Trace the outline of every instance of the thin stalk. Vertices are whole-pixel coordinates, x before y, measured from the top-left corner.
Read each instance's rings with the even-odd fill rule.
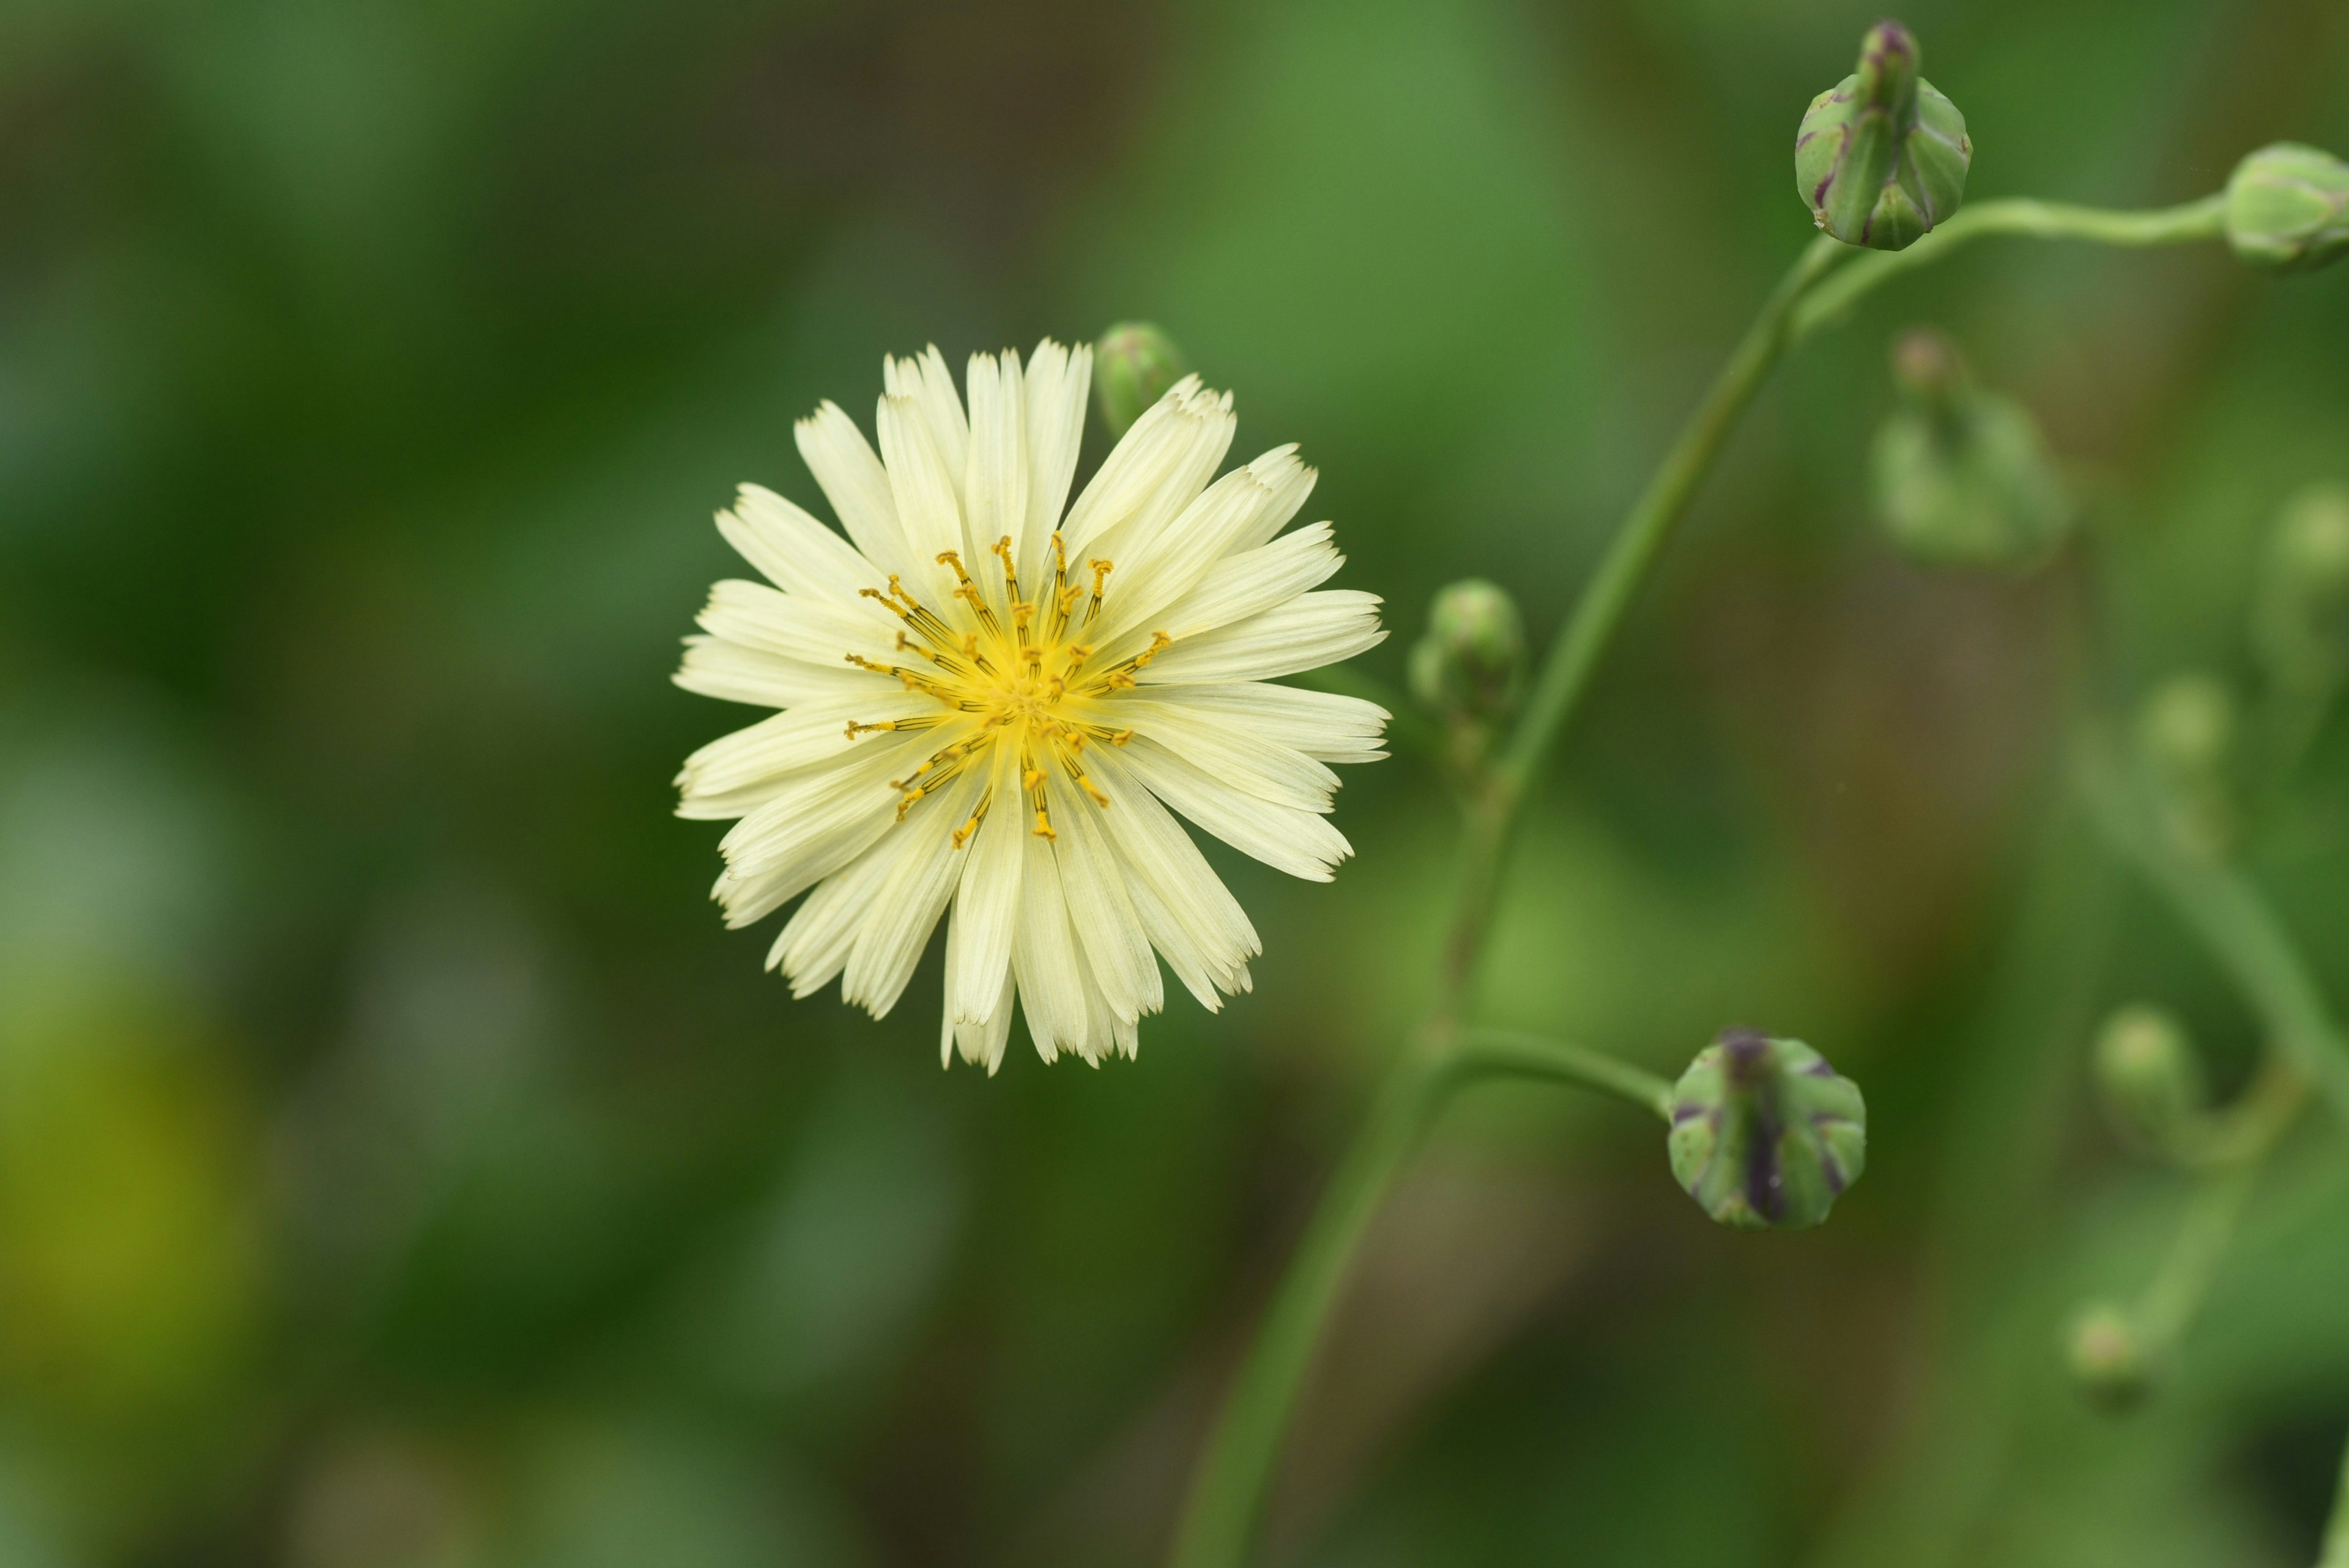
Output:
[[[2180,1341],[2215,1279],[2257,1175],[2257,1164],[2249,1164],[2204,1178],[2194,1192],[2167,1256],[2138,1302],[2136,1316],[2149,1350],[2163,1354]]]
[[[1271,1470],[1319,1331],[1363,1233],[1397,1176],[1456,1090],[1486,1078],[1517,1076],[1564,1082],[1619,1096],[1669,1120],[1670,1085],[1661,1078],[1588,1049],[1529,1035],[1503,1031],[1472,1031],[1439,1057],[1414,1055],[1382,1082],[1376,1101],[1325,1190],[1248,1353],[1194,1488],[1173,1559],[1178,1564],[1237,1563],[1244,1558]]]
[[[1973,240],[1998,234],[2056,241],[2072,240],[2127,248],[2167,246],[2223,238],[2226,197],[2223,192],[2170,208],[2145,211],[2118,211],[2016,198],[1970,204],[1904,251],[1869,253],[1806,297],[1795,314],[1792,336],[1798,341],[1843,315],[1861,297],[1892,278],[1933,263]]]
[[[2146,877],[2230,976],[2259,1016],[2271,1041],[2314,1085],[2344,1120],[2349,1120],[2349,1044],[2292,937],[2260,891],[2238,867],[2182,845],[2163,827],[2140,779],[2093,748],[2085,750],[2078,773],[2092,819],[2115,850]]]
[[[2316,1568],[2349,1568],[2349,1449],[2344,1449],[2341,1478],[2337,1487],[2336,1499],[2323,1541],[2323,1554]]]
[[[1461,1085],[1483,1077],[1509,1076],[1548,1079],[1615,1095],[1670,1122],[1674,1087],[1671,1081],[1606,1054],[1528,1033],[1479,1028],[1464,1031],[1443,1063],[1455,1083]]]
[[[1543,662],[1521,718],[1488,776],[1466,797],[1460,870],[1440,965],[1436,1002],[1412,1046],[1397,1053],[1370,1113],[1332,1177],[1232,1389],[1195,1476],[1172,1556],[1173,1568],[1237,1568],[1245,1559],[1298,1387],[1354,1248],[1393,1175],[1425,1124],[1418,1107],[1432,1077],[1464,1041],[1462,1026],[1498,892],[1508,844],[1537,769],[1578,709],[1602,658],[1671,534],[1760,386],[1791,346],[1892,273],[1928,263],[1975,235],[2002,232],[2127,245],[2167,244],[2219,235],[2222,198],[2158,212],[2122,213],[2036,202],[1992,202],[1958,214],[1906,253],[1858,253],[1822,234],[1805,250],[1725,364],[1611,542]],[[1837,267],[1847,263],[1844,286],[1827,297]]]

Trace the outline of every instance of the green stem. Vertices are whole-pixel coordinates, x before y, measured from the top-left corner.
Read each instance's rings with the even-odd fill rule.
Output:
[[[2256,887],[2240,870],[2221,860],[2183,846],[2164,827],[2144,781],[2094,747],[2085,748],[2078,773],[2093,820],[2116,852],[2137,868],[2224,969],[2258,1015],[2272,1043],[2327,1097],[2337,1114],[2349,1121],[2349,1046],[2288,931]]]
[[[1932,263],[1975,239],[1995,235],[2089,242],[2116,247],[2156,247],[2219,239],[2224,234],[2225,194],[2220,193],[2174,207],[2149,211],[2117,211],[2023,199],[1991,201],[1967,206],[1909,248],[1897,252],[1871,252],[1803,299],[1795,317],[1792,337],[1798,341],[1845,314],[1859,298],[1892,278]]]
[[[1244,1559],[1279,1446],[1319,1332],[1362,1234],[1400,1171],[1455,1091],[1484,1078],[1518,1076],[1565,1082],[1620,1096],[1669,1119],[1670,1084],[1656,1077],[1586,1048],[1525,1034],[1479,1030],[1465,1033],[1443,1055],[1414,1054],[1383,1080],[1371,1112],[1331,1177],[1250,1347],[1195,1483],[1172,1559],[1181,1568],[1238,1563]]]
[[[1973,235],[2002,232],[2138,246],[2218,236],[2221,201],[2216,198],[2164,212],[2119,213],[2033,202],[1991,202],[1956,215],[1906,253],[1864,254],[1823,235],[1804,251],[1723,366],[1613,539],[1543,662],[1522,717],[1491,772],[1466,800],[1461,865],[1439,971],[1437,999],[1414,1044],[1397,1053],[1371,1111],[1332,1177],[1233,1387],[1192,1482],[1172,1561],[1175,1568],[1237,1568],[1244,1560],[1298,1386],[1354,1247],[1391,1180],[1424,1125],[1416,1109],[1428,1084],[1445,1077],[1445,1057],[1469,1040],[1461,1028],[1497,896],[1508,844],[1537,770],[1572,717],[1637,594],[1751,400],[1786,350],[1893,272],[1927,263]],[[1827,297],[1837,268],[1847,262],[1842,286]]]
[[[2140,1299],[2136,1316],[2149,1350],[2165,1351],[2180,1341],[2216,1276],[2256,1176],[2257,1165],[2249,1164],[2204,1178],[2195,1191],[2166,1259]]]
[[[2323,1554],[2316,1568],[2349,1568],[2349,1449],[2344,1449],[2341,1477],[2337,1489],[2336,1499],[2323,1541]]]

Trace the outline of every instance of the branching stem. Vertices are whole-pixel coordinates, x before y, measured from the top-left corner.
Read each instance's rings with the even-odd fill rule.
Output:
[[[1485,1072],[1535,1073],[1640,1099],[1669,1089],[1636,1068],[1555,1045],[1526,1057],[1530,1038],[1465,1029],[1469,999],[1499,892],[1507,848],[1537,773],[1574,715],[1638,594],[1754,396],[1788,349],[1879,284],[1984,234],[2003,233],[2132,246],[2180,243],[2219,237],[2223,198],[2152,212],[2109,211],[2033,201],[1989,201],[1960,211],[1927,238],[1900,253],[1859,253],[1822,234],[1806,249],[1730,356],[1609,544],[1542,664],[1521,717],[1491,769],[1466,793],[1460,868],[1432,1012],[1411,1046],[1400,1051],[1310,1219],[1200,1460],[1172,1554],[1173,1568],[1237,1568],[1245,1561],[1298,1390],[1355,1247],[1393,1178],[1453,1086]]]

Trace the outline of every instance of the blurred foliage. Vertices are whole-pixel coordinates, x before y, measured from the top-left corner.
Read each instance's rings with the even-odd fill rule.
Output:
[[[1450,838],[1440,784],[1405,759],[1353,773],[1340,820],[1361,853],[1329,890],[1217,857],[1268,940],[1256,990],[1212,1020],[1178,997],[1133,1066],[939,1074],[926,1004],[877,1026],[829,998],[797,1005],[704,903],[715,833],[667,815],[675,761],[735,719],[665,681],[703,585],[730,568],[706,512],[749,479],[812,501],[786,425],[823,396],[863,408],[885,350],[967,351],[1153,318],[1239,404],[1253,449],[1301,440],[1351,560],[1343,582],[1386,594],[1398,635],[1365,661],[1393,682],[1433,585],[1475,573],[1507,583],[1542,638],[1704,377],[1809,228],[1784,173],[1794,123],[1874,13],[1835,3],[1006,0],[1005,4],[16,0],[0,12],[0,1558],[32,1568],[236,1562],[300,1568],[1144,1563],[1155,1557],[1212,1397],[1369,1078],[1420,999]],[[1817,1233],[1728,1236],[1673,1191],[1651,1127],[1542,1091],[1484,1095],[1456,1116],[1375,1237],[1280,1491],[1273,1548],[1295,1563],[2265,1564],[2309,1556],[2349,1417],[2349,1187],[2329,1130],[2288,1150],[2163,1398],[2124,1423],[2083,1409],[2059,1376],[2071,1305],[2143,1277],[2183,1197],[2176,1178],[2127,1159],[2086,1103],[2087,1042],[2109,1005],[2151,995],[2186,1017],[2230,1089],[2256,1043],[2241,1008],[2167,919],[2064,824],[2051,764],[2091,564],[2114,705],[2183,669],[2251,670],[2245,621],[2269,522],[2288,495],[2349,468],[2349,286],[2248,278],[2220,252],[2142,257],[2007,246],[1891,288],[1802,356],[1761,406],[1626,639],[1518,856],[1483,1010],[1671,1068],[1728,1023],[1809,1038],[1868,1088],[1871,1172]],[[1908,14],[1979,142],[1971,193],[2162,203],[2217,190],[2242,150],[2279,137],[2349,147],[2349,16],[2334,0],[1930,0]],[[2036,583],[1930,577],[1890,559],[1867,526],[1861,453],[1891,403],[1885,346],[1925,318],[2035,413],[2084,500],[2093,541]],[[2349,987],[2349,739],[2333,731],[2252,855],[2337,988]]]

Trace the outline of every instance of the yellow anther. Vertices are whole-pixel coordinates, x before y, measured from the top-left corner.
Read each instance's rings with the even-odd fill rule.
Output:
[[[960,645],[963,655],[967,657],[977,661],[978,657],[978,641],[976,633],[964,633]]]
[[[1110,804],[1109,798],[1084,774],[1078,772],[1074,774],[1075,781],[1098,806],[1107,808]]]
[[[919,603],[911,593],[903,587],[899,574],[890,573],[887,580],[889,584],[891,594],[903,600],[905,605],[912,609],[920,609]]]
[[[1030,769],[1024,773],[1022,779],[1023,787],[1031,791],[1040,791],[1046,782],[1046,776],[1041,769]]]
[[[971,582],[960,560],[958,551],[947,550],[938,553],[936,558],[937,563],[947,564],[954,572],[959,583],[968,584]]]
[[[1124,748],[1133,739],[1135,732],[1130,727],[1114,732],[1111,738],[1112,743],[1120,748]]]
[[[1059,614],[1065,618],[1078,598],[1081,596],[1083,590],[1079,586],[1071,585],[1060,591],[1056,596],[1056,604]]]
[[[1135,657],[1133,666],[1139,668],[1148,665],[1175,639],[1163,630],[1154,632],[1152,644],[1149,648]]]
[[[846,738],[851,740],[864,733],[892,732],[901,727],[899,721],[891,720],[874,723],[862,723],[855,721],[849,721],[846,726]]]
[[[1057,841],[1057,835],[1050,824],[1047,812],[1040,807],[1035,813],[1035,826],[1032,831],[1032,836],[1041,837],[1050,841]]]
[[[1101,595],[1106,576],[1114,570],[1114,562],[1105,558],[1094,558],[1088,563],[1094,575],[1093,593],[1096,597]]]
[[[1066,555],[1063,536],[1057,529],[1050,537],[1055,565],[1056,576],[1064,576],[1066,572]]]

